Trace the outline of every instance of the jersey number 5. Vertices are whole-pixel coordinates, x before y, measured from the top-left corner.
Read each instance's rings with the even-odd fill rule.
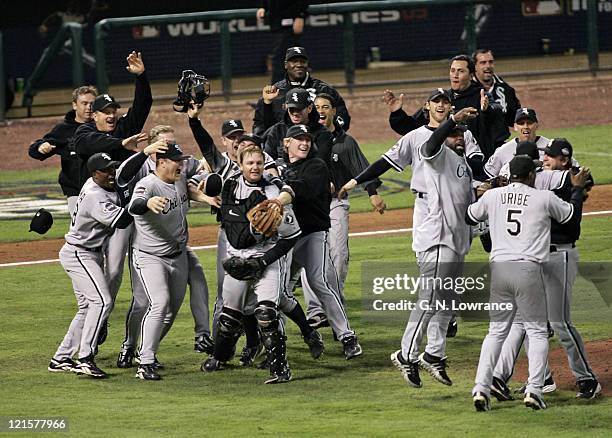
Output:
[[[515,236],[519,235],[521,231],[521,222],[517,219],[519,218],[513,217],[513,216],[522,214],[522,210],[516,210],[512,209],[507,211],[507,223],[509,224],[513,224],[515,228],[507,228],[507,231],[510,235]]]

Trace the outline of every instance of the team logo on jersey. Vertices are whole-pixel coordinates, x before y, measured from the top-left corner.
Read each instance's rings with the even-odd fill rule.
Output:
[[[237,128],[238,126],[237,122],[234,120],[230,120],[229,123],[230,126]]]
[[[336,162],[338,162],[339,159],[338,154],[334,153],[332,156],[332,160]]]
[[[469,177],[469,171],[466,165],[460,164],[459,163],[456,173],[458,178]]]
[[[294,217],[291,215],[287,214],[284,219],[284,222],[287,224],[293,224],[294,222]]]

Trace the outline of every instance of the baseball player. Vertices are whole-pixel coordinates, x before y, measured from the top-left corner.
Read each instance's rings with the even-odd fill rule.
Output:
[[[314,100],[315,109],[319,112],[320,120],[332,134],[334,138],[330,163],[330,171],[335,189],[330,207],[330,254],[337,272],[340,284],[340,291],[344,290],[344,284],[348,273],[349,253],[348,237],[349,223],[349,198],[339,199],[336,192],[349,180],[365,169],[369,164],[355,139],[334,123],[335,116],[337,112],[333,96],[321,93]],[[307,314],[311,326],[316,328],[328,323],[320,303],[309,287],[305,274],[302,272],[302,286],[308,309]],[[383,214],[386,206],[376,189],[383,183],[377,178],[364,184],[374,211]]]
[[[113,308],[113,302],[108,283],[103,270],[103,245],[114,229],[127,228],[132,222],[132,218],[121,206],[114,186],[115,168],[118,162],[112,160],[108,154],[99,153],[91,156],[86,164],[92,175],[85,183],[76,202],[69,231],[65,236],[66,241],[59,254],[61,264],[71,279],[78,306],[78,310],[63,340],[48,366],[48,370],[54,372],[71,371],[97,378],[106,377],[106,373],[97,366],[94,359],[99,333],[104,322]],[[78,354],[76,363],[71,359]]]
[[[92,86],[82,86],[75,89],[72,94],[72,110],[66,113],[63,121],[54,126],[54,128],[40,139],[31,144],[28,152],[30,157],[43,161],[57,154],[61,159],[61,170],[59,176],[59,181],[62,191],[67,198],[68,210],[71,215],[82,186],[79,173],[80,165],[75,151],[71,146],[72,137],[79,126],[92,120],[92,105],[97,95],[97,89]]]
[[[513,126],[515,112],[521,107],[520,102],[513,87],[503,80],[499,75],[495,74],[494,57],[493,52],[489,49],[478,49],[473,53],[472,57],[475,67],[474,75],[472,81],[481,86],[489,96],[490,100],[492,106],[497,107],[504,117],[495,118],[496,126],[491,129],[493,142],[496,148],[502,145],[510,135],[508,128]]]
[[[98,95],[92,105],[93,121],[85,123],[76,130],[73,139],[74,148],[78,157],[85,163],[92,154],[99,152],[105,152],[115,160],[122,162],[136,152],[138,143],[146,141],[147,135],[141,132],[148,116],[152,103],[151,90],[141,53],[131,52],[127,58],[127,70],[136,77],[135,82],[135,96],[131,107],[124,116],[118,118],[117,111],[120,106],[113,97],[107,94]],[[115,231],[108,241],[104,251],[105,261],[105,272],[110,286],[111,296],[115,299],[122,281],[125,256],[128,250],[130,236],[133,228],[129,227],[124,230]],[[83,165],[80,172],[81,183],[88,177]],[[106,322],[101,333],[101,341],[105,340],[106,328]],[[122,200],[123,206],[127,202],[126,198]]]
[[[547,407],[542,397],[548,349],[547,311],[542,276],[542,265],[549,257],[551,217],[562,225],[576,219],[580,213],[584,187],[589,170],[584,169],[572,178],[571,203],[565,202],[551,192],[534,188],[536,164],[530,156],[517,156],[510,161],[511,180],[508,186],[487,191],[479,200],[467,209],[466,220],[470,225],[488,218],[492,237],[490,303],[503,304],[490,311],[489,331],[483,342],[475,383],[472,394],[476,411],[490,410],[490,398],[494,367],[497,362],[504,342],[510,330],[515,314],[520,312],[530,345],[528,352],[529,376],[523,402],[536,411]]]
[[[157,372],[155,355],[161,340],[169,330],[180,307],[186,291],[189,266],[187,248],[188,234],[186,216],[189,205],[189,197],[200,200],[193,184],[188,185],[188,181],[198,185],[201,180],[196,174],[197,166],[193,161],[184,163],[189,157],[184,155],[179,145],[170,143],[166,152],[156,152],[156,166],[155,171],[139,181],[136,185],[128,210],[135,218],[135,235],[133,241],[133,263],[148,299],[149,305],[141,324],[140,363],[136,376],[144,380],[158,380],[162,377]]]
[[[264,88],[265,94],[258,100],[253,121],[253,133],[263,138],[267,129],[284,118],[286,111],[283,104],[286,100],[286,95],[291,89],[300,88],[308,92],[312,101],[321,92],[332,96],[336,102],[337,106],[336,123],[348,132],[350,125],[350,116],[343,99],[336,89],[319,79],[311,77],[308,56],[304,47],[289,47],[285,55],[285,66],[286,74],[285,79]]]
[[[578,255],[575,243],[579,238],[581,215],[578,214],[575,220],[563,225],[553,220],[551,226],[551,243],[549,260],[543,264],[544,287],[547,303],[548,319],[553,332],[558,335],[561,343],[567,352],[569,365],[577,381],[578,390],[577,398],[593,399],[601,392],[601,386],[588,361],[581,336],[571,321],[570,315],[572,286],[577,274]],[[513,399],[507,384],[512,375],[517,357],[524,340],[526,350],[529,344],[525,338],[525,331],[520,318],[516,318],[502,349],[501,354],[494,371],[491,392],[500,402]],[[571,187],[569,182],[568,169],[575,173],[579,169],[571,167],[573,148],[566,139],[554,139],[545,149],[544,162],[545,172],[558,173],[565,175],[562,187],[540,187],[544,190],[553,190],[556,195],[567,201],[571,199]],[[556,386],[549,368],[547,367],[543,393],[555,391]],[[592,179],[586,183],[589,190],[592,185]],[[536,188],[538,188],[538,175],[536,175]],[[525,386],[518,391],[525,392]]]
[[[149,130],[149,145],[141,152],[134,155],[122,163],[117,172],[117,185],[120,189],[132,191],[137,182],[154,171],[156,166],[156,152],[167,150],[167,143],[176,143],[173,127],[166,125],[158,125]],[[190,305],[195,324],[195,332],[194,351],[211,353],[213,345],[209,327],[208,290],[207,284],[202,267],[196,254],[187,246],[189,266],[188,281],[190,289]],[[132,266],[131,272],[133,296],[126,319],[126,325],[125,338],[117,362],[118,368],[128,368],[133,366],[132,362],[135,357],[135,348],[140,332],[140,325],[148,304],[148,299]],[[199,162],[191,157],[187,166],[198,166]]]
[[[268,384],[281,383],[291,380],[291,374],[286,357],[286,339],[279,324],[279,306],[283,289],[286,285],[285,277],[287,272],[285,255],[295,244],[301,232],[290,205],[284,207],[282,221],[277,233],[269,237],[255,231],[246,217],[247,211],[265,199],[277,198],[280,192],[277,186],[263,178],[264,168],[264,153],[257,145],[250,145],[239,152],[239,162],[243,173],[239,178],[225,180],[222,196],[221,218],[228,239],[227,255],[256,260],[261,272],[257,277],[249,281],[239,278],[234,278],[231,271],[225,274],[223,286],[223,305],[219,319],[213,355],[203,363],[202,370],[209,372],[217,370],[234,355],[236,342],[241,334],[244,309],[250,292],[254,294],[256,299],[255,313],[264,345],[267,351],[271,377],[264,382]]]

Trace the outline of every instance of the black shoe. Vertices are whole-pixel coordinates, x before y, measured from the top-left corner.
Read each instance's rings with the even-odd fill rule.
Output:
[[[346,360],[349,360],[356,357],[361,355],[363,352],[361,347],[358,341],[356,336],[353,335],[345,337],[343,340],[342,338],[343,348]]]
[[[482,392],[476,392],[473,396],[473,400],[476,411],[482,412],[491,410],[490,409],[490,399],[487,395]]]
[[[213,372],[222,369],[222,363],[216,359],[212,356],[210,356],[207,360],[202,363],[201,367],[201,371],[208,372]]]
[[[207,333],[203,335],[195,338],[194,345],[194,351],[201,353],[212,354],[214,350],[214,343],[212,339]]]
[[[544,401],[541,397],[533,393],[526,392],[525,395],[524,400],[523,400],[526,407],[530,407],[534,410],[546,409],[548,407],[547,406]]]
[[[152,364],[151,365],[157,369],[164,369],[165,367],[165,365],[163,363],[159,362],[155,354],[154,359],[154,363]],[[136,355],[134,358],[136,363],[140,364],[140,357]]]
[[[323,327],[329,327],[329,322],[326,315],[323,313],[318,313],[309,318],[307,322],[311,327],[312,328],[316,330]]]
[[[289,382],[291,379],[292,381],[292,375],[290,370],[287,366],[286,370],[280,373],[271,373],[269,378],[263,383],[267,384],[277,384]]]
[[[244,346],[239,359],[239,364],[244,367],[248,367],[252,366],[256,358],[260,356],[264,350],[263,342],[262,344],[261,342],[255,346],[252,347]]]
[[[77,365],[73,360],[69,358],[59,359],[52,358],[48,367],[48,371],[53,372],[74,372]]]
[[[94,360],[93,355],[86,357],[78,360],[75,369],[74,369],[77,374],[82,374],[90,376],[94,378],[103,378],[107,376],[104,371],[97,367]]]
[[[584,379],[586,380],[581,380],[576,383],[579,389],[578,394],[577,392],[576,398],[593,399],[597,397],[601,392],[602,388],[599,382],[595,379]]]
[[[549,393],[554,392],[557,388],[556,384],[553,378],[551,373],[545,380],[542,388],[542,392],[545,393]],[[526,390],[527,386],[526,382],[525,384],[515,391],[515,393],[520,394],[524,394]]]
[[[136,377],[145,380],[161,380],[161,376],[158,374],[157,369],[154,364],[140,364],[137,370]]]
[[[453,316],[453,317],[449,322],[446,335],[447,338],[452,338],[456,336],[458,329],[458,324],[455,316]]]
[[[402,357],[401,350],[398,350],[392,354],[391,354],[390,358],[392,362],[400,371],[404,379],[409,385],[413,387],[418,388],[422,387],[422,382],[420,378],[419,371],[419,361],[411,362],[406,360]]]
[[[448,386],[452,386],[452,381],[448,376],[446,372],[446,358],[438,358],[428,354],[429,353],[423,352],[419,357],[419,363],[422,368],[428,371],[431,376],[437,381]]]
[[[134,366],[133,362],[135,355],[133,349],[129,348],[125,350],[122,349],[119,354],[116,364],[118,368],[131,368]]]
[[[497,400],[501,402],[506,401],[510,401],[515,400],[511,393],[509,388],[503,380],[497,377],[493,377],[491,388],[491,393]]]
[[[97,346],[101,345],[106,341],[108,334],[108,322],[109,321],[105,320],[99,332],[97,342]]]
[[[324,351],[324,344],[321,335],[317,330],[313,330],[309,336],[304,337],[304,341],[308,346],[311,355],[314,359],[318,359]]]

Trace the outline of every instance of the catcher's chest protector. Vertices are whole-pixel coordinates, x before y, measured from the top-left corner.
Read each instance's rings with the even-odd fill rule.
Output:
[[[246,214],[249,210],[267,198],[259,191],[254,191],[245,199],[236,199],[235,194],[236,188],[238,184],[237,180],[229,179],[224,185],[222,192],[221,217],[222,223],[228,240],[234,249],[244,249],[253,246],[257,241],[251,231],[251,226]]]

